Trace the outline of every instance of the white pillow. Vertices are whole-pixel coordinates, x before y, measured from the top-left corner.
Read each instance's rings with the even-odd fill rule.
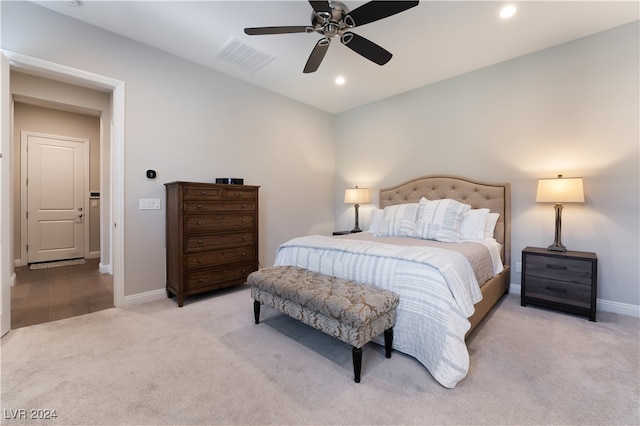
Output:
[[[418,208],[418,203],[409,203],[384,207],[383,219],[375,236],[416,237],[416,215]]]
[[[383,214],[384,210],[382,209],[373,209],[371,212],[371,220],[368,232],[373,234],[377,233],[383,220]]]
[[[495,227],[499,217],[499,213],[489,213],[486,220],[485,227],[485,238],[494,238],[494,235]]]
[[[486,208],[482,208],[480,209],[472,209],[466,212],[462,216],[460,230],[461,233],[460,240],[483,240],[485,237],[485,226],[490,209]]]
[[[452,199],[428,200],[423,197],[420,201],[419,205],[420,213],[417,220],[416,229],[419,238],[447,242],[455,242],[460,240],[460,228],[462,216],[466,211],[470,210],[471,206]]]

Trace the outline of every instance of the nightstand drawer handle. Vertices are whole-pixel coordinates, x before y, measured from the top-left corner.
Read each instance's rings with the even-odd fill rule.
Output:
[[[550,286],[546,286],[545,288],[550,291],[553,291],[559,293],[567,293],[567,290],[563,288],[555,288]]]
[[[568,270],[568,267],[565,265],[559,265],[547,264],[546,267],[550,269],[563,270]]]

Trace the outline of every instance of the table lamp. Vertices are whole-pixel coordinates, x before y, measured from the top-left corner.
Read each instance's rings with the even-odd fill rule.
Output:
[[[358,222],[359,218],[359,204],[364,203],[369,203],[370,199],[369,188],[358,188],[357,186],[354,188],[350,188],[345,190],[344,202],[348,204],[354,204],[355,210],[355,227],[350,231],[353,233],[361,232]]]
[[[547,248],[550,251],[566,252],[566,248],[561,242],[561,219],[563,203],[583,203],[584,199],[583,182],[582,178],[564,178],[561,174],[556,178],[544,178],[538,180],[536,202],[545,203],[555,203],[555,238],[554,243]]]

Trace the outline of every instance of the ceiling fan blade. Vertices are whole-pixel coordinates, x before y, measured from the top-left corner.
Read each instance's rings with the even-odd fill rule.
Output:
[[[316,13],[323,12],[331,13],[331,9],[328,1],[315,1],[309,0],[309,2]]]
[[[328,49],[331,40],[328,38],[321,38],[317,43],[310,55],[303,71],[305,73],[311,73],[316,71],[320,65]]]
[[[298,33],[303,33],[307,31],[308,26],[278,26],[274,27],[265,27],[245,28],[244,30],[245,34],[250,35],[266,35],[275,34]]]
[[[371,1],[348,13],[344,19],[348,26],[352,27],[364,25],[399,13],[418,5],[420,1]]]
[[[345,32],[341,38],[341,42],[355,52],[379,65],[383,65],[390,61],[392,54],[378,45],[363,37],[351,32]]]

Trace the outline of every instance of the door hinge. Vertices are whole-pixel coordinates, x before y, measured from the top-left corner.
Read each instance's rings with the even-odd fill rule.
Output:
[[[29,249],[29,245],[27,243],[26,248],[27,253]]]
[[[28,219],[29,214],[28,210],[25,214],[26,215],[26,219]]]

